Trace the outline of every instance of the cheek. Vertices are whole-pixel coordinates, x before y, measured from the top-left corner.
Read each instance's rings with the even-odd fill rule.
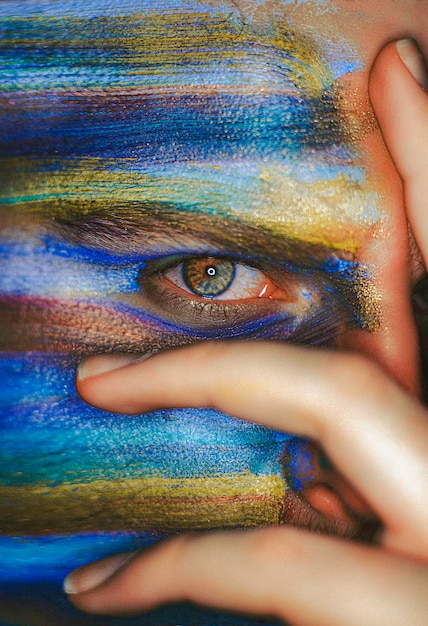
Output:
[[[172,330],[144,313],[119,303],[118,299],[139,289],[137,282],[139,263],[107,261],[59,241],[45,234],[41,228],[30,236],[17,230],[0,242],[0,252],[5,270],[0,277],[0,312],[2,323],[0,330],[0,349],[7,352],[28,352],[67,353],[75,356],[105,351],[135,351],[163,349],[187,341]]]
[[[17,534],[41,534],[152,529],[165,532],[222,525],[237,526],[279,522],[286,485],[282,473],[281,455],[283,443],[289,438],[251,424],[243,423],[211,410],[170,410],[132,418],[102,412],[83,403],[74,390],[74,367],[57,356],[30,355],[23,360],[17,356],[2,359],[2,379],[13,392],[1,399],[1,420],[6,439],[2,445],[3,477],[1,515],[3,532]]]

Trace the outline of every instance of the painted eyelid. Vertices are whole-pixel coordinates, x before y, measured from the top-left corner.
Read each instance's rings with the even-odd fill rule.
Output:
[[[264,257],[254,256],[250,254],[241,256],[229,253],[223,250],[199,250],[197,249],[184,252],[173,252],[160,256],[147,259],[142,265],[141,272],[142,278],[150,279],[166,272],[192,259],[214,259],[218,261],[225,260],[253,269],[258,270],[268,276],[280,274],[291,276],[296,276],[309,269],[312,271],[319,272],[311,267],[298,266],[289,260],[284,260],[279,264]]]

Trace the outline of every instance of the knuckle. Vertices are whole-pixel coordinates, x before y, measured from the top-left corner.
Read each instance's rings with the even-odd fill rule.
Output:
[[[332,360],[328,367],[327,375],[331,381],[329,389],[325,391],[328,399],[326,404],[328,412],[324,420],[320,420],[318,432],[321,440],[325,441],[329,438],[337,436],[337,429],[341,429],[344,423],[352,424],[364,420],[370,420],[381,413],[387,413],[397,403],[397,385],[386,374],[380,365],[366,356],[353,353],[338,356],[340,357]]]
[[[389,385],[387,380],[379,365],[367,357],[363,355],[355,353],[341,355],[337,355],[331,361],[328,366],[327,375],[338,397],[344,397],[350,398],[357,396],[365,395],[373,389],[381,390],[386,389]]]
[[[192,578],[189,582],[189,569],[187,566],[188,557],[191,547],[192,539],[190,535],[183,534],[166,540],[157,545],[153,550],[152,554],[154,559],[157,559],[157,563],[162,565],[164,601],[175,599],[178,600],[185,600],[189,599],[189,591],[192,587]]]
[[[282,568],[283,563],[288,563],[299,562],[307,556],[305,548],[300,541],[296,540],[293,530],[289,528],[285,529],[280,527],[274,527],[270,528],[264,528],[254,532],[249,548],[249,552],[253,561],[259,565],[262,570],[277,568],[279,564]]]
[[[197,371],[211,370],[218,365],[221,365],[230,358],[231,344],[226,341],[204,341],[193,345],[189,348],[187,348],[187,353],[190,361]]]
[[[236,368],[236,342],[230,341],[210,341],[204,343],[197,355],[197,359],[194,364],[197,372],[198,378],[203,381],[205,392],[205,398],[208,405],[213,406],[219,409],[225,408],[224,405],[234,387],[232,382],[235,378]]]

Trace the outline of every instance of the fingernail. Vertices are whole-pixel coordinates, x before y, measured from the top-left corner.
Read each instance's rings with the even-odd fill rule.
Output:
[[[81,361],[78,367],[76,377],[78,381],[82,381],[82,380],[124,367],[133,363],[144,361],[154,354],[153,352],[142,355],[129,354],[113,355],[102,355],[86,358]]]
[[[63,590],[68,595],[73,595],[89,591],[99,586],[109,578],[123,566],[132,559],[135,553],[131,552],[117,555],[102,560],[87,567],[77,569],[70,573],[65,579],[63,583]]]
[[[417,44],[412,38],[406,38],[408,39],[403,39],[396,42],[396,49],[401,59],[417,82],[426,90],[428,86],[426,66],[423,57]]]

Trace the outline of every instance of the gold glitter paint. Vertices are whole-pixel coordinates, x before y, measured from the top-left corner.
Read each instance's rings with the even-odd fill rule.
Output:
[[[260,164],[259,173],[249,179],[253,186],[245,192],[234,188],[234,177],[227,184],[223,181],[209,180],[210,171],[217,168],[203,164],[191,164],[193,176],[189,173],[185,177],[157,176],[119,169],[120,165],[129,166],[129,160],[116,160],[116,171],[104,169],[107,163],[100,159],[82,159],[62,170],[40,173],[34,172],[29,162],[20,174],[16,174],[17,164],[11,159],[1,163],[3,171],[13,172],[9,188],[6,193],[16,212],[32,213],[56,219],[90,216],[95,206],[120,207],[125,202],[184,207],[199,214],[215,214],[242,219],[249,224],[271,230],[273,234],[304,242],[324,245],[334,249],[355,253],[368,237],[372,237],[373,227],[382,217],[379,207],[381,199],[376,191],[369,188],[367,182],[354,181],[341,172],[331,180],[319,179],[312,182],[299,181],[283,164]],[[311,169],[311,160],[307,159],[307,170]],[[314,160],[313,170],[318,166]],[[206,173],[205,181],[201,173]]]
[[[68,532],[155,529],[160,531],[202,529],[217,527],[247,527],[279,523],[282,518],[286,488],[285,480],[276,475],[257,476],[249,472],[234,475],[185,479],[145,478],[118,482],[98,481],[88,484],[67,484],[51,487],[44,486],[0,487],[0,507],[1,531],[5,534],[44,534]]]
[[[383,297],[380,291],[375,284],[373,280],[363,276],[357,276],[355,283],[355,293],[359,303],[359,308],[361,315],[365,322],[364,329],[373,332],[383,330],[384,321],[383,308]]]
[[[352,181],[342,173],[332,180],[317,180],[313,182],[302,182],[294,178],[279,166],[266,169],[260,174],[265,183],[264,193],[265,203],[262,211],[252,217],[251,223],[257,226],[269,227],[278,235],[310,243],[323,245],[346,252],[356,253],[358,249],[373,233],[373,227],[381,217],[379,209],[380,195],[369,189],[366,182]],[[308,161],[308,170],[312,166]]]

